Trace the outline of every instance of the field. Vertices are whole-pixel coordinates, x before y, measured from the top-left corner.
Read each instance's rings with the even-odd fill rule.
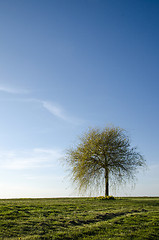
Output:
[[[94,240],[107,239],[116,239],[114,240],[123,239],[159,239],[159,198],[118,198],[115,200],[98,200],[90,198],[60,198],[58,199],[22,199],[0,200],[0,239],[67,239],[83,239],[87,240],[90,239]]]

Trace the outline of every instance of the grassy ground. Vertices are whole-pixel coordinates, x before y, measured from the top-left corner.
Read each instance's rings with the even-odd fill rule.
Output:
[[[0,239],[58,239],[83,239],[87,240],[90,239],[94,240],[109,239],[116,239],[114,240],[123,239],[159,239],[159,198],[122,198],[114,200],[93,200],[89,198],[63,198],[59,199],[28,199],[6,200],[0,200]]]

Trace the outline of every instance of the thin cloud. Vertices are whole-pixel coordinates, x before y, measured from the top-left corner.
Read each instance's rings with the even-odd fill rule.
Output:
[[[11,94],[24,94],[28,93],[28,91],[23,89],[20,89],[12,87],[4,86],[1,85],[0,88],[0,92],[3,92]]]
[[[54,149],[50,149],[36,148],[38,149],[34,149],[26,151],[0,151],[0,167],[1,169],[16,170],[21,170],[39,168],[43,168],[52,167],[56,165],[58,160],[62,158],[63,156],[60,150]]]
[[[61,119],[65,121],[71,122],[71,118],[68,117],[65,112],[63,108],[57,104],[49,101],[45,101],[33,98],[29,98],[31,99],[23,99],[23,101],[30,102],[34,102],[41,105],[43,108],[56,117]]]
[[[35,103],[40,105],[51,114],[56,117],[66,122],[70,123],[74,125],[80,125],[84,123],[84,121],[78,118],[76,118],[67,114],[65,110],[59,105],[56,103],[49,101],[42,100],[34,98],[21,98],[17,99],[18,98],[14,99],[5,99],[5,101],[18,101],[22,102]],[[21,90],[22,91],[14,89],[6,88],[0,86],[0,91],[3,91],[9,93],[19,94],[23,92],[24,93],[29,93],[29,92]]]
[[[79,119],[75,118],[71,116],[67,116],[69,115],[67,114],[66,113],[62,108],[63,107],[61,107],[56,104],[52,102],[46,101],[41,101],[43,107],[47,110],[53,115],[65,121],[75,125],[78,125],[83,123],[83,121]]]
[[[51,102],[43,101],[42,102],[43,107],[47,110],[52,114],[57,117],[67,121],[69,120],[65,115],[63,109],[60,107]]]

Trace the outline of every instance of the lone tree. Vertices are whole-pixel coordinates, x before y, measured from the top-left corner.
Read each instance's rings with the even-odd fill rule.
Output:
[[[129,180],[133,180],[138,167],[145,165],[145,161],[142,155],[138,152],[136,148],[131,147],[129,138],[126,134],[125,130],[118,127],[108,127],[102,130],[98,129],[91,129],[82,136],[79,143],[76,147],[68,150],[66,157],[66,162],[69,166],[72,174],[72,180],[79,185],[79,190],[86,190],[93,186],[99,187],[101,184],[105,185],[105,196],[109,196],[109,179],[112,179],[120,184],[124,181]]]

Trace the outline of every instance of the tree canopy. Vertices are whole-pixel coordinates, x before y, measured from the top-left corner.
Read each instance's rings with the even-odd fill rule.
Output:
[[[121,184],[125,181],[129,180],[133,180],[137,171],[138,167],[141,167],[145,165],[145,161],[143,156],[138,152],[136,147],[131,147],[129,138],[127,135],[125,130],[118,127],[107,127],[103,129],[92,128],[81,137],[80,136],[80,141],[75,147],[68,150],[66,157],[66,161],[70,168],[72,175],[72,180],[78,184],[79,190],[86,190],[92,187],[98,188],[104,185],[105,187],[105,196],[109,196],[109,181],[110,179]]]

